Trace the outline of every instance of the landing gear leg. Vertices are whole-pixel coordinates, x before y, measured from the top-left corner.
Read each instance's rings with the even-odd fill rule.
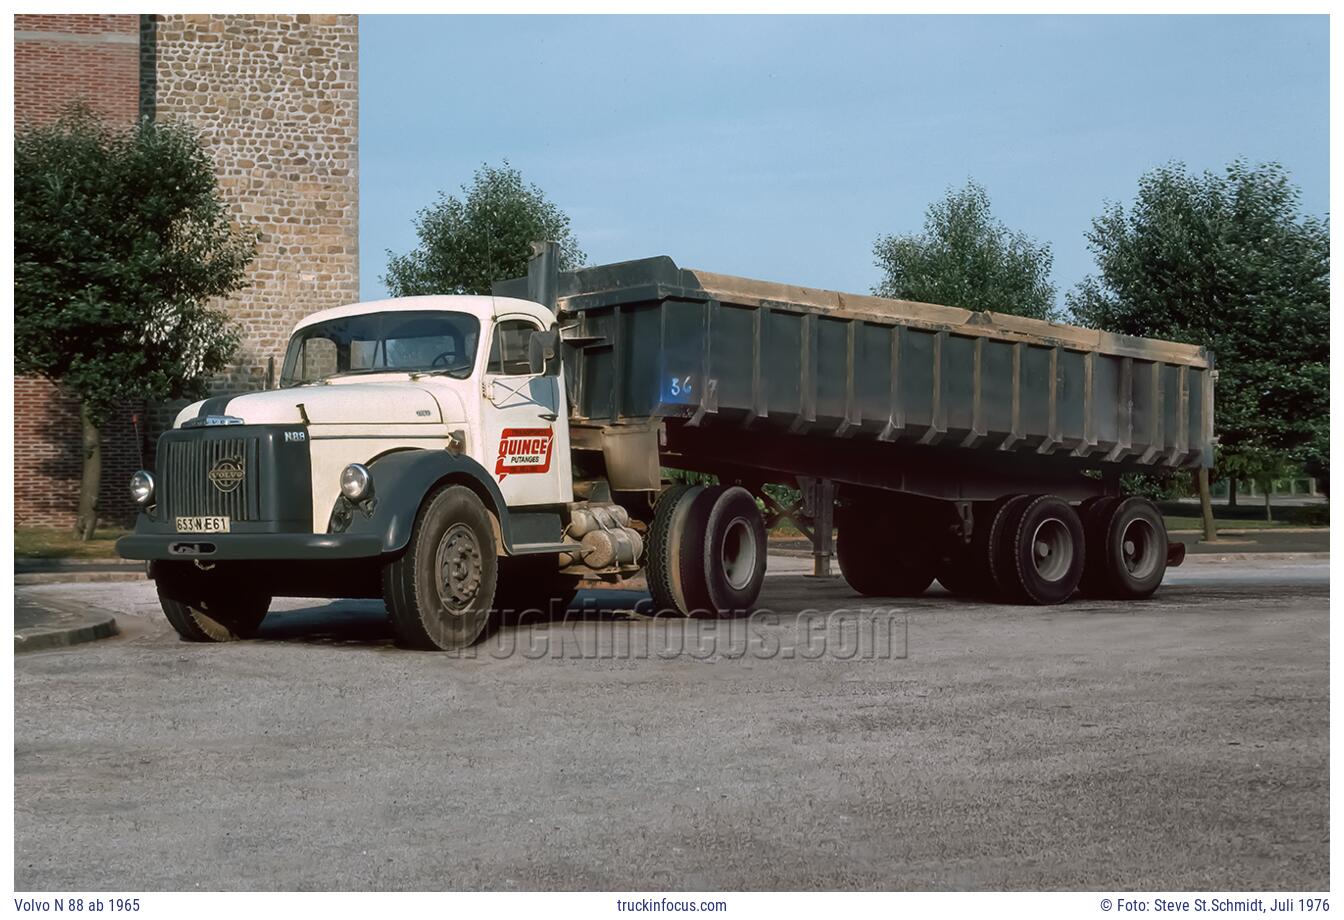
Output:
[[[799,477],[803,495],[803,515],[811,517],[813,524],[811,537],[813,548],[814,571],[810,577],[821,578],[835,577],[831,571],[831,562],[834,552],[834,512],[835,488],[833,480]]]

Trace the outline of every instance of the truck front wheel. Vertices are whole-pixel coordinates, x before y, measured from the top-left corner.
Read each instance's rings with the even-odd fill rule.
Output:
[[[430,496],[419,511],[405,552],[383,568],[383,593],[398,641],[409,647],[448,651],[469,646],[479,638],[488,623],[496,585],[498,558],[489,514],[476,494],[462,485],[447,485]]]
[[[231,578],[216,569],[203,570],[189,567],[190,563],[157,563],[156,587],[161,607],[170,624],[183,640],[197,642],[221,642],[254,637],[269,609],[272,597],[238,586],[246,583],[246,579]]]

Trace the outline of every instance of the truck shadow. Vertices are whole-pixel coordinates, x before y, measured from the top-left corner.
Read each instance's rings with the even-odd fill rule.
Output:
[[[273,611],[264,621],[257,635],[257,640],[341,645],[394,646],[394,634],[383,603],[376,600],[336,600],[295,609]],[[554,604],[551,610],[502,611],[494,614],[486,635],[499,630],[546,623],[620,619],[628,617],[633,610],[649,608],[651,602],[647,593],[627,590],[594,589],[580,591],[565,610]]]

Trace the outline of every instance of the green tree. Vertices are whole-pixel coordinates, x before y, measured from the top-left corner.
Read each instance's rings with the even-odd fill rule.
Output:
[[[1261,481],[1279,475],[1293,461],[1322,477],[1328,474],[1329,229],[1326,220],[1300,214],[1300,192],[1279,164],[1254,166],[1238,159],[1219,173],[1190,174],[1181,163],[1159,167],[1142,176],[1133,204],[1107,206],[1087,236],[1100,276],[1086,278],[1066,299],[1071,310],[1084,324],[1112,331],[1202,344],[1214,350],[1219,373],[1214,426],[1219,437],[1218,463],[1223,472]]]
[[[387,272],[381,279],[394,297],[427,294],[489,294],[493,282],[525,275],[532,241],[551,240],[560,243],[560,269],[569,271],[582,266],[585,256],[571,230],[569,218],[553,204],[535,184],[530,184],[506,161],[499,167],[483,165],[475,171],[471,186],[463,186],[461,198],[440,193],[437,203],[418,212],[415,223],[419,246],[402,256],[389,252]]]
[[[15,141],[15,362],[18,373],[40,375],[58,383],[80,399],[83,436],[83,468],[76,531],[85,540],[94,532],[101,475],[101,428],[120,400],[157,401],[204,395],[207,380],[228,362],[238,346],[238,334],[224,312],[208,307],[211,299],[240,289],[255,249],[255,236],[233,226],[218,192],[213,164],[196,135],[186,128],[144,121],[127,129],[113,129],[77,107],[51,125],[19,129]]]
[[[885,276],[873,292],[881,296],[951,305],[973,310],[994,311],[1044,319],[1055,318],[1055,288],[1049,279],[1053,258],[1049,244],[1040,244],[1019,231],[1011,231],[993,216],[986,189],[971,180],[960,190],[949,189],[945,197],[927,208],[922,234],[880,236],[874,247],[876,263]]]

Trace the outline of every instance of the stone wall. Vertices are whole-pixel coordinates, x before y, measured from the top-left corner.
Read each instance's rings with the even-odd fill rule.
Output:
[[[145,17],[141,39],[142,57],[154,63],[144,68],[143,107],[157,119],[186,122],[201,132],[215,159],[223,193],[234,203],[235,214],[259,233],[258,255],[250,270],[250,287],[227,300],[225,307],[242,324],[245,336],[237,365],[218,384],[219,391],[254,389],[263,384],[268,358],[274,358],[278,376],[284,345],[295,322],[313,311],[358,300],[358,31],[356,15],[176,15]]]

